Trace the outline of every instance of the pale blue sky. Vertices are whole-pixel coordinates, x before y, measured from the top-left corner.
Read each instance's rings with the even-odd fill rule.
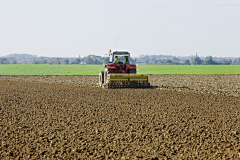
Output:
[[[89,54],[102,55],[106,54],[110,48],[113,50],[129,50],[133,56],[138,56],[142,54],[157,54],[183,56],[194,55],[197,51],[200,56],[236,57],[240,57],[240,0],[155,0],[0,0],[0,56],[15,53],[23,53],[41,56],[77,57],[78,55],[85,56]]]

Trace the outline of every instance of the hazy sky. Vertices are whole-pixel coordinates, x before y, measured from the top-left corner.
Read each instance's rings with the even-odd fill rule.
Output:
[[[16,53],[21,53],[32,54],[40,56],[51,56],[70,57],[85,56],[90,54],[101,55],[107,54],[109,49],[116,50],[129,50],[133,56],[138,56],[142,54],[157,54],[183,56],[193,55],[197,53],[201,56],[236,57],[240,57],[240,0],[154,0],[0,0],[0,56]]]

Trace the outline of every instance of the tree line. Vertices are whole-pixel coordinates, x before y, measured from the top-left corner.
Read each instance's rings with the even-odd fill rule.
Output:
[[[77,58],[58,58],[60,57],[54,58],[41,58],[43,59],[35,58],[32,62],[32,64],[63,64],[67,65],[86,64],[97,64],[95,65],[102,64],[107,64],[109,60],[109,57],[104,57],[93,55],[89,55],[82,58],[80,58],[80,56]],[[131,57],[130,59],[130,63],[135,63],[135,62]]]
[[[232,61],[231,59],[222,59],[218,61],[214,61],[212,56],[209,56],[204,59],[199,58],[201,57],[196,57],[191,60],[187,59],[183,60],[181,60],[177,58],[172,58],[160,60],[156,60],[150,63],[147,61],[146,60],[145,64],[155,64],[172,65],[227,65],[234,64],[239,65],[240,63],[240,58],[237,58]]]
[[[8,58],[0,58],[0,64],[17,64],[17,61],[12,57]]]
[[[100,64],[107,63],[109,58],[108,57],[104,57],[93,55],[89,55],[82,58],[80,56],[77,58],[69,58],[53,57],[55,58],[44,57],[34,58],[34,60],[32,60],[32,64],[61,64],[70,65],[87,64]]]
[[[130,64],[147,64],[168,65],[227,65],[234,64],[239,65],[240,63],[240,58],[231,58],[233,59],[227,58],[214,58],[210,56],[203,58],[197,57],[199,56],[179,57],[168,55],[140,55],[139,57],[135,57],[135,58],[130,57]],[[8,57],[0,58],[0,64],[62,64],[69,65],[90,64],[107,64],[109,59],[108,57],[97,56],[95,55],[90,55],[83,57],[73,57],[69,58],[57,57],[38,57],[33,55],[21,54],[13,54]]]
[[[229,60],[223,60],[219,62],[214,61],[212,57],[213,56],[209,56],[204,59],[206,60],[202,60],[198,57],[195,57],[192,62],[192,64],[197,65],[202,65],[200,64],[207,65],[228,65],[233,64],[232,60],[231,59]],[[239,61],[240,63],[240,58],[239,58],[235,60],[236,64],[240,64]]]

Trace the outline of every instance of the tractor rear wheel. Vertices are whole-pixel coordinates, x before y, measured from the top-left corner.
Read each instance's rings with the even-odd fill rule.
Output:
[[[105,71],[101,70],[99,76],[99,86],[101,87],[104,82],[104,72]]]

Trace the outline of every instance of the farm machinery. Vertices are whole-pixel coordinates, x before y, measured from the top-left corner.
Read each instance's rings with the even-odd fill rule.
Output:
[[[99,76],[99,86],[103,88],[111,89],[120,88],[148,88],[150,87],[150,83],[148,81],[148,75],[144,74],[136,74],[136,65],[134,64],[130,64],[130,53],[127,51],[111,51],[111,49],[110,48],[109,55],[109,60],[108,64],[104,64],[105,70],[101,70]]]

